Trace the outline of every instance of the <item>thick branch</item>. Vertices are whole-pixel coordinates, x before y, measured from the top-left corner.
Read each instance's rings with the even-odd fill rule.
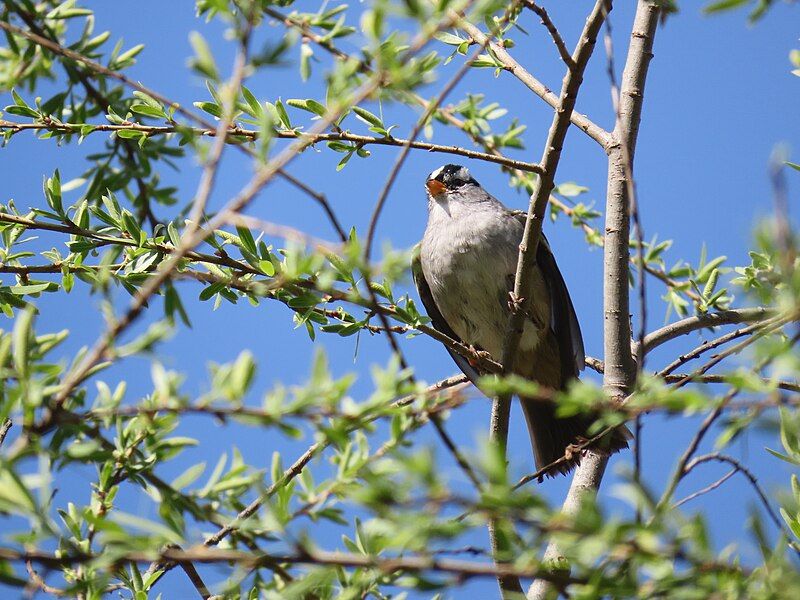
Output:
[[[530,300],[528,292],[532,285],[536,255],[548,200],[552,191],[564,141],[568,130],[585,69],[594,49],[596,38],[607,11],[611,6],[610,0],[598,0],[589,16],[572,58],[573,63],[568,68],[556,106],[556,110],[546,141],[541,162],[542,172],[537,180],[530,200],[522,238],[520,242],[513,295],[515,305],[509,316],[502,354],[503,369],[505,373],[512,373]],[[490,427],[490,439],[500,446],[504,454],[507,441],[511,396],[500,396],[493,402]],[[513,593],[523,593],[518,579],[510,577],[498,579],[503,597]],[[497,523],[491,522],[489,534],[496,557],[502,549],[497,533]],[[488,42],[484,39],[480,41],[484,46]]]
[[[604,248],[604,352],[605,358],[604,389],[613,397],[622,399],[630,393],[635,382],[636,369],[631,352],[631,332],[629,318],[628,273],[629,266],[630,210],[625,173],[626,169],[621,144],[625,144],[629,161],[633,160],[642,107],[643,92],[660,10],[654,1],[639,0],[631,35],[631,41],[622,80],[619,116],[609,148],[609,164],[606,212],[606,236]],[[563,507],[565,514],[574,515],[584,498],[598,489],[607,463],[607,456],[588,449],[576,471]],[[537,580],[527,593],[530,599],[545,599],[552,591],[552,587],[542,580]],[[558,545],[551,541],[545,553],[545,561],[557,559],[560,555]],[[632,171],[632,163],[626,166]]]

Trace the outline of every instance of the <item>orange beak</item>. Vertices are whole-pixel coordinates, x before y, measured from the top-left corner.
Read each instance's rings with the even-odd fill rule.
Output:
[[[436,196],[442,193],[446,190],[446,186],[441,182],[435,179],[431,179],[426,182],[427,189],[431,196]]]

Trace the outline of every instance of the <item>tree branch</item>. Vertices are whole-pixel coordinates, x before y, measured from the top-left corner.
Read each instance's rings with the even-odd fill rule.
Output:
[[[380,557],[335,551],[326,551],[300,547],[294,554],[254,553],[230,549],[211,549],[199,546],[183,550],[168,548],[158,553],[158,560],[181,564],[189,562],[207,564],[232,563],[248,568],[269,568],[277,564],[333,566],[352,568],[374,569],[389,574],[399,571],[428,572],[455,575],[461,580],[476,577],[494,577],[500,575],[511,575],[519,577],[544,577],[560,586],[585,581],[565,575],[545,572],[536,566],[494,565],[489,563],[440,558],[432,556],[414,556]],[[29,561],[53,567],[60,567],[105,560],[102,555],[67,553],[58,554],[37,550],[18,550],[0,547],[0,561]],[[148,562],[153,559],[154,552],[130,552],[113,558],[113,564],[140,563]]]
[[[703,314],[686,318],[660,328],[650,333],[645,336],[643,352],[647,353],[665,343],[684,335],[703,329],[732,324],[757,322],[766,320],[776,314],[775,310],[763,307],[735,309]],[[632,354],[638,355],[638,343],[632,347]]]
[[[443,145],[386,136],[370,136],[351,133],[347,131],[320,133],[314,135],[288,130],[279,130],[274,132],[274,137],[281,139],[309,139],[310,145],[327,142],[349,142],[359,146],[376,145],[381,146],[408,147],[429,152],[449,154],[496,164],[525,172],[540,173],[542,168],[536,164],[510,158],[500,154],[491,154],[451,145]],[[118,125],[106,124],[65,123],[57,121],[24,123],[0,120],[0,130],[21,131],[34,131],[41,130],[62,133],[66,135],[76,134],[87,135],[96,132],[138,131],[149,136],[170,134],[187,131],[187,127],[148,125],[132,122]],[[228,128],[225,133],[226,142],[239,145],[242,138],[249,140],[258,140],[260,132],[236,126]],[[190,130],[196,136],[214,137],[219,134],[217,130],[198,127]],[[87,132],[80,130],[88,125],[91,129]]]
[[[786,530],[782,521],[776,512],[754,474],[744,465],[736,459],[727,455],[716,452],[696,457],[687,464],[683,470],[683,478],[687,475],[695,468],[701,464],[712,461],[722,462],[730,465],[734,468],[728,475],[702,490],[685,498],[674,505],[676,507],[699,495],[717,487],[726,479],[734,473],[739,472],[745,476],[755,491],[766,511],[776,528],[787,536],[787,539],[792,539],[792,533]],[[800,551],[796,551],[800,555]]]
[[[545,8],[541,7],[532,0],[525,0],[523,4],[536,14],[540,18],[542,23],[548,31],[554,43],[563,62],[571,69],[575,67],[575,63],[572,58],[560,33],[547,12]]]
[[[628,288],[630,223],[630,210],[626,178],[626,163],[621,144],[626,146],[629,163],[627,168],[632,168],[642,107],[644,87],[660,11],[655,1],[639,0],[632,29],[630,45],[622,78],[619,116],[611,140],[606,146],[609,151],[609,163],[606,214],[606,239],[604,247],[604,353],[605,359],[604,388],[611,397],[621,400],[629,394],[635,382],[636,369],[631,352],[631,332],[629,318],[629,292]],[[585,498],[599,489],[608,459],[602,452],[588,449],[576,470],[562,510],[565,514],[574,516]],[[553,589],[543,580],[536,580],[527,592],[530,600],[545,599]],[[561,554],[557,544],[553,540],[545,551],[544,562],[556,561]]]
[[[198,125],[207,132],[216,132],[214,125],[178,103],[173,101],[156,91],[143,85],[80,54],[62,46],[58,42],[25,30],[0,20],[0,27],[11,34],[20,36],[56,54],[85,66],[93,73],[112,78],[133,89],[141,92],[151,97],[180,114],[190,121]],[[322,206],[337,232],[343,231],[324,196],[314,191],[306,184],[300,181],[281,168],[277,170],[277,175],[310,196]],[[86,77],[80,79],[86,87],[87,93],[95,95],[98,101],[102,99]],[[237,144],[237,148],[251,156],[255,156],[251,149]]]
[[[530,200],[522,238],[520,242],[513,294],[514,308],[510,311],[502,353],[503,373],[512,373],[522,333],[525,316],[532,300],[529,296],[543,220],[558,166],[564,142],[571,120],[578,92],[583,80],[583,73],[593,52],[597,36],[607,11],[611,6],[610,0],[598,0],[588,18],[572,58],[574,65],[569,68],[565,76],[553,119],[546,141],[541,162],[542,172],[537,180]],[[506,452],[511,396],[500,396],[493,401],[490,428],[490,440],[499,445],[504,456]],[[522,593],[522,587],[518,579],[510,577],[498,580],[503,597]],[[497,532],[498,522],[490,521],[490,537],[495,557],[499,556],[503,549]],[[479,41],[485,46],[488,42],[485,38]]]
[[[553,108],[558,109],[560,100],[557,96],[516,61],[505,49],[501,44],[494,42],[489,42],[489,46],[494,54],[502,63],[505,69],[513,74],[530,90]],[[601,127],[592,122],[588,117],[576,112],[572,112],[569,117],[570,121],[606,149],[611,141],[611,135]],[[488,40],[488,36],[482,32],[479,28],[462,18],[457,23],[458,27],[470,35],[475,42],[483,44]]]

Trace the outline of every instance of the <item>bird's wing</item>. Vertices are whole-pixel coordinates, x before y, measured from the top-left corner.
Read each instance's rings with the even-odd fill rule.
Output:
[[[420,257],[420,244],[414,248],[411,265],[413,278],[420,298],[426,310],[434,328],[455,340],[461,341],[446,321],[436,304],[423,272]],[[447,349],[456,364],[472,383],[476,384],[480,374],[469,362],[466,358],[457,353]]]
[[[546,237],[543,232],[538,246],[536,262],[549,289],[551,308],[551,328],[557,340],[564,372],[564,380],[576,377],[585,365],[585,351],[579,322],[565,282],[560,271]],[[524,225],[526,214],[514,211],[514,216]]]
[[[549,288],[551,304],[551,327],[558,341],[563,366],[567,368],[572,367],[570,377],[576,377],[585,365],[585,351],[579,322],[565,282],[561,274],[546,238],[542,235],[537,252],[537,264]]]

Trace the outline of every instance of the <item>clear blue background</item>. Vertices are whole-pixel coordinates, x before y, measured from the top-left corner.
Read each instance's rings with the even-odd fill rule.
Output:
[[[800,81],[789,72],[788,51],[798,46],[797,11],[781,3],[756,27],[747,27],[744,12],[704,18],[694,2],[683,2],[683,11],[658,29],[636,159],[636,175],[646,238],[676,239],[667,262],[683,258],[696,263],[704,242],[711,255],[726,254],[733,263],[744,263],[754,224],[772,208],[767,163],[777,143],[797,144],[800,134],[797,87]],[[289,385],[305,381],[315,344],[292,326],[291,313],[279,303],[224,305],[214,313],[210,304],[195,301],[201,288],[187,282],[179,286],[194,325],[158,348],[157,357],[169,368],[185,373],[187,394],[208,389],[207,364],[233,360],[243,349],[250,349],[260,364],[253,402],[279,381]],[[127,46],[147,44],[128,75],[184,104],[209,99],[201,81],[186,68],[189,31],[201,30],[217,54],[219,66],[227,73],[234,52],[219,22],[206,23],[194,17],[194,2],[85,2],[96,11],[97,31],[112,30],[112,40],[123,36]],[[334,170],[340,154],[308,151],[291,165],[290,171],[327,195],[342,222],[364,234],[369,214],[399,149],[374,147],[368,160],[354,158],[341,174]],[[41,177],[59,167],[64,181],[79,176],[85,167],[82,157],[100,147],[104,140],[96,133],[79,147],[35,140],[31,134],[19,134],[0,153],[0,202],[14,199],[18,207],[42,206]],[[602,356],[602,252],[587,248],[581,233],[562,220],[546,228],[579,314],[589,355]],[[272,432],[221,426],[206,418],[185,418],[180,433],[196,437],[201,444],[158,472],[168,480],[193,463],[207,460],[210,470],[221,453],[236,445],[255,468],[268,468],[272,451],[279,450],[288,465],[311,441],[288,442]],[[422,184],[427,173],[454,157],[413,152],[391,194],[378,231],[379,242],[407,248],[421,238],[427,208]],[[450,102],[477,92],[509,109],[509,115],[528,125],[526,149],[512,155],[532,162],[539,159],[552,112],[507,72],[495,79],[491,70],[474,70],[449,98]],[[95,339],[104,328],[98,302],[79,282],[71,294],[46,296],[39,301],[38,332],[71,329],[70,339],[59,351],[66,358]],[[737,543],[747,561],[757,557],[746,533],[749,510],[756,503],[751,489],[737,476],[724,487],[686,506],[687,512],[705,511],[717,547]],[[645,419],[643,464],[647,484],[660,491],[675,461],[696,429],[696,420],[653,416]],[[247,212],[270,221],[296,226],[325,239],[335,237],[317,205],[278,181],[262,192]],[[556,180],[577,182],[591,188],[585,199],[603,206],[606,174],[604,155],[581,131],[570,130]],[[383,337],[362,336],[357,355],[354,339],[321,334],[316,344],[327,348],[334,373],[359,372],[354,397],[370,393],[369,365],[386,363],[389,354]],[[515,34],[514,56],[556,92],[564,72],[549,37],[531,13],[520,21],[530,35]],[[259,98],[325,97],[318,78],[302,84],[297,74],[297,48],[289,65],[259,73],[246,83]],[[598,44],[578,100],[578,109],[609,129],[614,124],[602,42]],[[730,450],[753,468],[768,492],[788,483],[788,466],[768,456],[763,445],[778,446],[777,439],[752,432]],[[489,402],[479,398],[454,413],[446,426],[462,449],[478,452],[488,426]],[[439,344],[419,336],[402,344],[419,377],[432,382],[457,371]],[[253,168],[232,148],[226,155],[210,207],[218,208],[249,180]],[[151,389],[148,358],[127,359],[102,376],[107,382],[128,381],[128,402]],[[528,198],[510,189],[501,171],[490,164],[469,164],[476,179],[510,206],[524,209]],[[571,47],[576,40],[591,2],[549,3],[548,9]],[[88,501],[92,471],[76,469],[69,479],[58,473],[56,504]],[[515,406],[509,447],[515,476],[532,470],[526,431]],[[635,3],[619,2],[612,15],[617,68],[622,68]],[[200,174],[194,159],[186,159],[178,172],[162,169],[162,180],[179,185],[181,202],[189,202]],[[631,453],[613,458],[603,492],[609,513],[630,510],[613,496],[617,474],[631,465]],[[405,106],[383,106],[385,122],[399,125],[394,134],[405,137],[419,115]],[[436,447],[447,479],[462,487],[465,480],[428,427],[415,437]],[[156,588],[170,598],[193,595],[184,574],[175,569]],[[144,517],[156,517],[156,506],[124,488],[119,505]],[[708,464],[681,486],[679,497],[715,480],[724,470]],[[649,282],[650,330],[663,323],[662,286]],[[665,364],[682,349],[696,345],[696,335],[649,356],[648,368]],[[538,489],[554,504],[563,499],[567,478],[541,484]],[[434,141],[470,146],[464,135],[437,125]],[[468,590],[485,598],[495,594],[494,580],[470,581]],[[320,545],[337,549],[340,534],[314,529]],[[282,31],[264,26],[256,38],[276,40]],[[330,59],[316,47],[315,76]],[[442,71],[441,83],[460,66],[460,56]],[[356,51],[357,36],[341,43],[344,50]],[[124,337],[129,339],[153,318],[148,316]],[[789,174],[793,204],[796,210],[796,178]],[[126,293],[118,296],[120,312],[128,304]],[[158,215],[170,218],[169,208],[155,207]],[[45,248],[64,241],[43,237]],[[363,133],[363,126],[351,118],[349,127]],[[78,189],[67,196],[68,203],[80,198]],[[476,535],[473,544],[486,546],[488,541]],[[435,83],[424,91],[431,96],[439,89]],[[209,528],[197,525],[197,540]],[[357,3],[349,21],[357,25]],[[151,312],[161,315],[158,301]],[[218,578],[206,570],[208,582]]]

